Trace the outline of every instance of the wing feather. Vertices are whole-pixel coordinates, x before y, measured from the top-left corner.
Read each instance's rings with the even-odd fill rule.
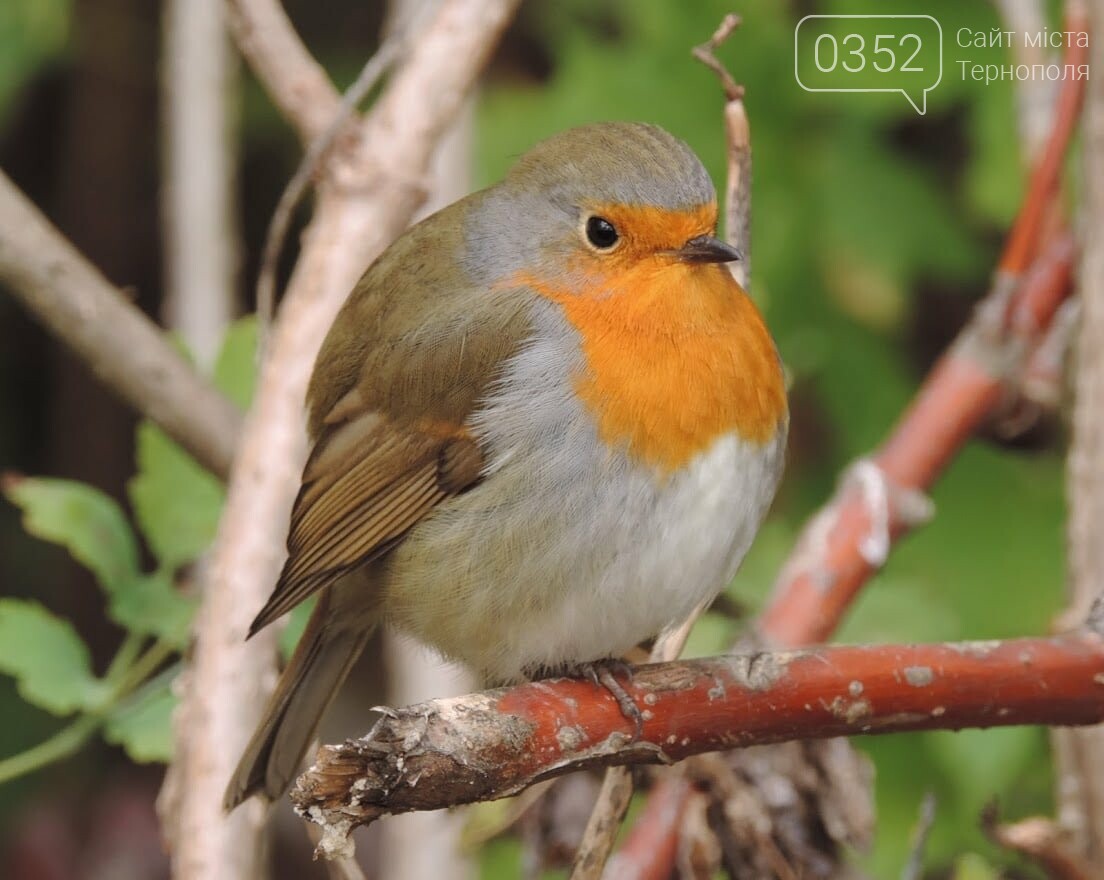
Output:
[[[443,500],[467,488],[478,479],[482,458],[477,445],[459,425],[453,432],[443,431],[438,424],[431,433],[412,427],[400,428],[373,412],[332,425],[326,424],[304,471],[304,482],[292,512],[287,561],[271,597],[252,623],[250,635],[351,570],[389,551],[409,530]]]

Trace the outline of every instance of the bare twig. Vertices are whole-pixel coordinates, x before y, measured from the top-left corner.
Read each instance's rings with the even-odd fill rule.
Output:
[[[1104,640],[1094,631],[1052,638],[934,645],[834,647],[777,654],[739,655],[639,667],[627,689],[636,702],[649,710],[640,740],[632,741],[633,725],[622,716],[616,700],[601,687],[582,680],[547,681],[409,707],[381,720],[366,738],[320,749],[314,766],[298,780],[292,796],[301,814],[325,827],[321,853],[339,851],[349,830],[383,815],[508,796],[537,781],[598,764],[664,763],[704,752],[771,742],[924,729],[954,729],[1031,723],[1088,724],[1104,719]]]
[[[257,312],[262,343],[265,339],[275,311],[275,292],[278,263],[294,211],[305,194],[322,161],[338,136],[349,122],[359,105],[398,58],[402,34],[394,34],[386,38],[375,54],[367,61],[357,78],[342,96],[339,113],[325,130],[309,144],[295,172],[281,194],[267,228],[256,287]]]
[[[692,786],[684,777],[678,776],[648,800],[639,818],[633,825],[623,845],[607,864],[602,880],[666,880],[670,875],[669,865],[674,864],[678,847],[679,816],[684,812],[693,792]],[[662,873],[649,873],[646,868],[654,865],[663,865]]]
[[[161,74],[164,112],[163,163],[164,172],[163,233],[165,256],[165,289],[163,312],[166,325],[180,334],[203,368],[212,367],[235,307],[239,239],[235,206],[236,143],[231,135],[238,63],[232,54],[223,19],[222,0],[172,0],[164,6],[164,57]]]
[[[339,114],[340,97],[326,73],[301,42],[279,0],[225,0],[228,24],[238,47],[274,102],[286,118],[296,129],[302,142],[307,145],[318,138]]]
[[[751,217],[751,155],[750,128],[743,100],[745,88],[735,80],[721,62],[716,58],[715,51],[740,25],[740,17],[729,13],[724,19],[710,40],[692,50],[693,56],[712,70],[719,78],[726,100],[724,115],[727,152],[726,213],[725,233],[728,242],[736,247],[743,257],[740,261],[729,264],[730,271],[741,286],[749,290],[751,270],[750,239]]]
[[[603,875],[604,868],[630,803],[634,788],[631,769],[625,766],[609,767],[604,775],[595,806],[592,810],[573,862],[570,877],[574,880],[595,880]]]
[[[1104,584],[1104,542],[1101,538],[1104,515],[1104,381],[1104,85],[1098,77],[1090,82],[1083,136],[1083,217],[1084,241],[1079,275],[1082,310],[1074,373],[1073,437],[1069,456],[1067,481],[1069,501],[1068,538],[1071,613],[1080,616]],[[1072,851],[1089,864],[1089,876],[1104,875],[1104,727],[1082,731],[1055,731],[1058,820],[1071,837]],[[1091,7],[1093,32],[1091,68],[1104,71],[1104,0],[1093,0]]]
[[[336,143],[319,180],[317,206],[262,364],[255,401],[248,416],[208,572],[183,699],[176,720],[177,756],[168,785],[179,796],[166,802],[177,878],[241,878],[255,876],[253,856],[263,814],[255,800],[224,818],[221,805],[222,792],[274,681],[273,638],[266,632],[244,644],[250,618],[263,603],[278,573],[288,515],[305,455],[302,405],[311,368],[326,330],[359,274],[405,226],[425,195],[421,182],[439,137],[454,118],[518,0],[446,0],[411,45],[410,52],[354,138]],[[270,69],[285,63],[278,40],[267,44],[256,40],[246,48],[247,57],[270,86],[283,90],[296,85]],[[294,113],[308,141],[320,134],[340,111],[338,97],[322,95],[327,114],[321,119]],[[278,95],[282,107],[300,107],[298,96]],[[238,0],[239,9],[260,9],[271,4]]]
[[[0,281],[53,333],[78,354],[103,383],[164,430],[205,467],[223,478],[229,473],[241,422],[240,412],[204,380],[165,339],[163,333],[102,276],[1,172],[0,175]]]
[[[923,866],[928,839],[936,817],[937,800],[933,792],[927,791],[922,799],[916,825],[913,832],[909,855],[901,874],[901,880],[921,880],[923,873]]]
[[[708,41],[692,49],[692,55],[712,70],[719,78],[727,101],[742,100],[744,93],[744,87],[735,80],[721,62],[716,58],[715,50],[726,41],[742,22],[739,16],[731,13],[725,16],[718,27]]]
[[[1043,239],[1042,234],[1044,222],[1058,194],[1062,168],[1073,131],[1078,123],[1088,77],[1067,76],[1061,83],[1049,136],[1035,165],[1020,210],[1007,238],[994,280],[995,288],[1012,285],[1031,263]],[[1078,0],[1067,3],[1064,30],[1071,33],[1088,32],[1089,24],[1083,3]],[[1062,66],[1067,70],[1074,70],[1088,64],[1088,49],[1074,40],[1068,40]]]

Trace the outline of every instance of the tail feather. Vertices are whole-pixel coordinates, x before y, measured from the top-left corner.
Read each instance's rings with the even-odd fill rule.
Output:
[[[370,634],[370,629],[343,629],[328,620],[326,596],[322,597],[301,640],[279,681],[262,719],[241,758],[224,794],[224,806],[229,811],[255,793],[263,793],[270,801],[279,798],[287,789],[299,770],[302,759],[316,731],[320,719],[332,701],[364,647]]]

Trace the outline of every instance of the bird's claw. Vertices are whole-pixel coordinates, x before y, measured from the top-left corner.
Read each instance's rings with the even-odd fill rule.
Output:
[[[615,677],[614,671],[622,672],[631,685],[633,677],[633,670],[629,664],[619,659],[605,659],[584,664],[581,668],[583,675],[594,684],[605,688],[616,701],[623,716],[634,723],[634,734],[630,743],[635,743],[642,739],[644,718],[642,712],[633,699]]]

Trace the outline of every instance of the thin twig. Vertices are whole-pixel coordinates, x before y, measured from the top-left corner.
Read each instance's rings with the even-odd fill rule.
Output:
[[[1005,247],[998,264],[994,285],[998,286],[1012,284],[1030,266],[1042,240],[1041,234],[1046,216],[1057,197],[1063,164],[1074,130],[1078,124],[1088,77],[1069,76],[1061,81],[1051,129],[1041,155],[1032,172],[1020,210],[1007,237]],[[1083,4],[1079,2],[1067,3],[1064,31],[1069,32],[1088,32],[1089,25]],[[1072,70],[1088,65],[1088,48],[1077,45],[1077,40],[1068,40],[1063,59],[1063,69]]]
[[[204,370],[212,369],[228,325],[238,308],[237,286],[240,240],[236,209],[235,186],[238,144],[235,139],[239,62],[231,47],[224,20],[223,0],[171,0],[163,5],[163,62],[161,66],[162,115],[162,206],[165,289],[161,311],[167,328],[179,334]]]
[[[1069,506],[1067,533],[1070,614],[1080,616],[1104,584],[1104,543],[1101,539],[1104,516],[1104,368],[1104,84],[1099,75],[1104,68],[1104,0],[1092,0],[1091,68],[1099,74],[1089,83],[1082,139],[1082,215],[1083,245],[1078,274],[1081,311],[1073,368],[1072,438],[1068,458],[1066,483]],[[1086,731],[1054,731],[1056,761],[1055,800],[1063,830],[1070,834],[1070,851],[1089,863],[1088,877],[1104,877],[1104,729]],[[1067,3],[1070,20],[1084,12],[1085,3]]]
[[[691,50],[694,57],[700,61],[716,73],[720,79],[727,101],[740,100],[744,97],[744,87],[733,78],[722,63],[715,57],[715,52],[742,23],[740,16],[731,13],[726,15],[714,33],[709,40]]]
[[[909,856],[901,872],[901,880],[921,880],[923,873],[923,866],[927,844],[936,816],[937,801],[935,795],[932,791],[928,791],[922,798],[916,825],[913,831]]]
[[[633,792],[632,770],[627,766],[609,767],[604,774],[595,807],[591,813],[581,841],[572,864],[570,880],[595,880],[603,875],[603,870],[628,809]]]
[[[728,265],[736,281],[746,290],[750,288],[751,263],[750,246],[751,214],[751,154],[750,127],[743,99],[745,90],[742,84],[738,83],[715,55],[715,50],[726,41],[742,22],[739,16],[728,14],[709,41],[692,49],[692,55],[718,76],[726,99],[724,113],[727,155],[725,232],[727,241],[740,252],[742,259]]]
[[[337,114],[328,126],[310,143],[295,172],[281,194],[266,231],[256,287],[256,296],[260,346],[262,352],[275,311],[275,292],[278,264],[294,211],[304,196],[325,157],[359,105],[398,58],[405,35],[397,33],[387,37],[374,55],[366,62],[355,81],[342,96]]]

